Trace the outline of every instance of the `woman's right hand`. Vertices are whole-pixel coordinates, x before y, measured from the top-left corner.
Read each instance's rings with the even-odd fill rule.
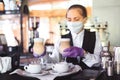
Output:
[[[71,47],[64,50],[62,55],[65,57],[77,57],[78,56],[83,57],[84,55],[84,50],[83,49],[78,47],[72,47],[74,46]]]

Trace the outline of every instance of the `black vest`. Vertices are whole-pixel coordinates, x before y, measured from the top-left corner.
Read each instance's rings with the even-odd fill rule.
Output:
[[[87,30],[85,30],[84,35],[82,48],[86,51],[92,54],[94,53],[95,44],[96,40],[95,32],[91,32]],[[67,60],[67,62],[72,62],[74,64],[79,64],[81,66],[82,64],[84,68],[85,67],[87,66],[82,62],[81,63],[81,59],[80,62],[76,59],[78,58],[72,58],[68,57]],[[60,38],[70,38],[70,42],[71,46],[73,46],[73,42],[71,33],[68,34],[60,36],[62,37]],[[85,65],[83,65],[83,64],[84,64]]]

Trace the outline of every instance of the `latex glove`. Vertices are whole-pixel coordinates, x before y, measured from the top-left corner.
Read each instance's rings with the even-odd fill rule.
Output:
[[[78,56],[83,57],[84,53],[84,50],[82,48],[76,47],[72,47],[65,49],[63,52],[62,56],[67,57],[77,57]]]
[[[45,56],[46,52],[46,47],[44,51],[42,54],[43,55],[40,55],[36,53],[35,54],[33,49],[33,56],[36,57],[36,58]]]

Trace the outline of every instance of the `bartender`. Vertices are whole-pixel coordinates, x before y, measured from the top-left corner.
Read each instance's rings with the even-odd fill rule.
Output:
[[[87,19],[87,12],[85,7],[81,5],[77,4],[73,4],[75,5],[70,6],[67,11],[66,16],[67,22],[67,26],[70,31],[71,32],[66,35],[61,36],[61,38],[70,38],[71,46],[71,47],[64,50],[62,55],[63,57],[67,57],[66,60],[66,61],[71,63],[80,65],[82,68],[83,69],[93,69],[97,68],[96,69],[100,67],[100,53],[102,49],[102,46],[100,41],[99,34],[96,32],[91,32],[85,29],[84,28],[84,24],[86,23]],[[55,44],[53,52],[50,57],[51,57],[53,61],[58,62],[60,61],[60,54],[59,50],[60,42],[60,38]]]

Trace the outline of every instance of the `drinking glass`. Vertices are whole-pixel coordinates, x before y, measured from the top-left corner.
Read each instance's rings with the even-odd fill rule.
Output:
[[[59,51],[61,55],[64,54],[63,50],[67,48],[70,48],[70,39],[68,38],[61,38],[60,42]],[[66,61],[66,57],[63,57],[63,55],[61,60],[63,61]]]
[[[34,38],[33,53],[34,53],[34,54],[40,57],[41,63],[43,63],[43,56],[45,48],[43,42],[44,41],[43,38]]]

